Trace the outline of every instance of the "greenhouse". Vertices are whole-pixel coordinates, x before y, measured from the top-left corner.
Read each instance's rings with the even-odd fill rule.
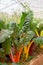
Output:
[[[0,0],[0,65],[43,65],[43,0]]]

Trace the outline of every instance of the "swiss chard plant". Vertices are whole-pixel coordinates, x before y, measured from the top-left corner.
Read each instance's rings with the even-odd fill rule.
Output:
[[[39,21],[34,19],[33,17],[33,13],[30,9],[28,12],[23,12],[21,17],[20,24],[17,24],[17,23],[13,21],[9,22],[6,24],[4,21],[0,20],[0,57],[6,58],[4,59],[6,60],[7,59],[6,56],[9,56],[11,61],[14,62],[19,62],[22,54],[23,59],[25,55],[26,59],[27,60],[29,56],[29,50],[31,46],[33,43],[34,41],[34,43],[40,45],[38,46],[43,45],[43,33],[42,35],[43,29],[43,23],[42,25],[43,22],[40,23]],[[42,32],[41,33],[41,31],[42,31]]]

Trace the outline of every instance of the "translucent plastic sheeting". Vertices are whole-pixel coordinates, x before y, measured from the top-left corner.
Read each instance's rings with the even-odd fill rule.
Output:
[[[8,12],[6,13],[11,14],[16,11],[18,13],[22,13],[20,12],[24,11],[24,9],[22,5],[21,4],[21,3],[29,5],[27,6],[31,8],[29,9],[32,9],[34,13],[34,16],[38,18],[39,16],[39,18],[43,18],[43,0],[0,0],[0,12]]]

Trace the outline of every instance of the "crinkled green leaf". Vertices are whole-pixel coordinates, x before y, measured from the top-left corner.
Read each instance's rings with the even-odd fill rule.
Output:
[[[33,12],[30,10],[29,10],[26,15],[23,22],[22,19],[20,24],[21,28],[21,31],[19,32],[27,32],[25,31],[30,30],[30,25],[33,20]],[[22,16],[24,16],[23,14]],[[25,13],[26,13],[26,12],[25,11]],[[23,20],[23,17],[22,18]]]
[[[29,32],[26,32],[24,36],[20,39],[20,42],[24,44],[25,45],[26,45],[32,40],[35,35],[36,34],[32,31],[27,31]]]
[[[34,31],[35,31],[36,28],[37,30],[37,24],[40,22],[36,19],[33,19],[33,20],[30,25],[30,29]]]
[[[39,23],[37,25],[38,30],[41,30],[39,31],[43,30],[43,21],[39,21]]]
[[[14,32],[7,29],[4,29],[0,31],[0,43],[4,42],[6,39],[7,38],[11,37],[9,36]]]
[[[37,37],[33,39],[34,42],[39,45],[43,45],[43,37],[39,36],[41,37]]]
[[[18,28],[18,24],[13,21],[11,21],[6,25],[7,27],[7,29],[15,30],[13,29]]]
[[[27,18],[27,20],[28,18],[31,23],[33,19],[33,11],[29,10],[28,13]]]

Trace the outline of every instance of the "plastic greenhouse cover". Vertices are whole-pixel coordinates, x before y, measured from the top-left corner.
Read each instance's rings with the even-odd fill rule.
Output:
[[[21,3],[26,4],[24,3],[28,4],[29,7],[33,10],[34,14],[34,16],[38,18],[39,16],[39,18],[43,18],[43,0],[0,0],[0,12],[5,12],[12,15],[13,11],[15,12],[16,11],[18,13],[22,13],[20,12],[24,11],[24,9],[22,5],[21,4]]]

